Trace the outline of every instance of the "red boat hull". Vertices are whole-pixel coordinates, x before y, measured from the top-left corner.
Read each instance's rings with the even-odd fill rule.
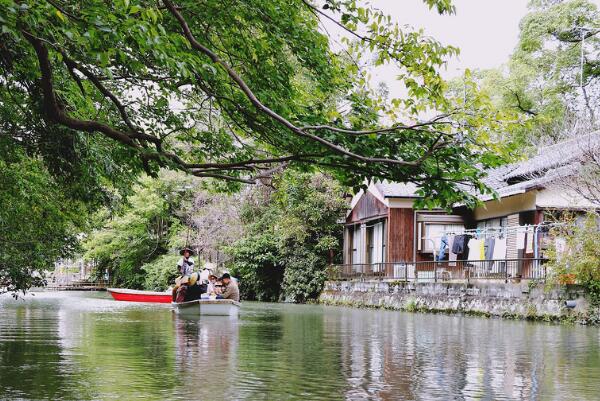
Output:
[[[125,289],[121,290],[117,289],[108,289],[108,291],[115,300],[120,301],[135,302],[158,303],[172,303],[172,295],[168,293],[165,293],[146,291],[129,290]]]

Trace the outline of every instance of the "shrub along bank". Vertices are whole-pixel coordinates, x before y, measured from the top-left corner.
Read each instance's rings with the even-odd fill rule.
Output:
[[[340,186],[323,174],[286,173],[275,182],[275,190],[257,193],[244,204],[241,213],[241,221],[245,228],[245,235],[227,250],[233,258],[230,266],[232,273],[241,279],[241,290],[244,298],[265,301],[277,301],[304,302],[318,297],[326,279],[326,267],[331,260],[332,255],[339,257],[342,238],[342,233],[338,221],[344,214],[346,207]]]

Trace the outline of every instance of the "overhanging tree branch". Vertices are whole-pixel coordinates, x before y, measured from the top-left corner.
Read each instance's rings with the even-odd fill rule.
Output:
[[[143,161],[155,160],[162,165],[166,159],[172,163],[198,177],[209,177],[251,184],[255,183],[256,178],[245,178],[211,172],[205,169],[234,170],[238,167],[245,167],[249,170],[256,170],[258,165],[262,165],[306,160],[315,155],[295,155],[276,158],[260,159],[251,159],[239,162],[209,163],[188,163],[175,154],[160,151],[160,139],[154,136],[146,134],[140,131],[124,132],[105,124],[96,121],[75,119],[69,116],[58,101],[54,92],[51,62],[49,58],[48,50],[42,40],[23,29],[22,34],[35,50],[40,68],[44,110],[45,114],[51,121],[72,129],[90,133],[99,132],[123,144],[140,150]],[[123,106],[117,98],[109,91],[104,86],[92,72],[69,58],[69,62],[90,79],[103,95],[109,98],[119,109],[123,118],[129,121]],[[149,153],[148,149],[143,150],[138,141],[149,142],[157,146],[158,151]]]
[[[347,150],[325,139],[310,133],[296,126],[291,122],[268,107],[261,102],[238,73],[215,53],[197,41],[184,17],[171,0],[164,0],[164,4],[177,21],[181,27],[183,34],[193,48],[210,58],[212,62],[222,67],[245,95],[255,108],[289,130],[297,135],[308,138],[314,141],[318,142],[339,154],[353,158],[365,163],[385,163],[393,165],[399,165],[411,167],[417,167],[416,162],[385,158],[374,158],[363,156]]]
[[[41,40],[27,31],[23,30],[22,32],[27,41],[31,44],[35,51],[38,59],[41,76],[41,85],[43,93],[43,103],[46,116],[54,122],[58,123],[70,128],[86,132],[100,132],[109,137],[116,140],[121,143],[134,148],[140,148],[133,137],[105,124],[89,120],[82,120],[71,118],[57,101],[53,86],[52,67],[49,58],[48,51]]]

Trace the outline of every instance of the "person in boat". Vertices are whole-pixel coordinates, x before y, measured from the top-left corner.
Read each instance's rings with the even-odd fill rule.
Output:
[[[230,299],[239,302],[240,297],[239,296],[239,289],[236,281],[232,280],[229,273],[224,273],[220,279],[223,283],[224,289],[221,295],[224,299]]]
[[[186,247],[180,250],[180,254],[182,257],[177,263],[177,269],[180,276],[176,278],[175,282],[175,286],[172,293],[174,302],[181,302],[176,299],[183,299],[187,290],[187,286],[189,279],[191,275],[194,271],[194,261],[192,257],[194,253],[192,249]],[[182,290],[182,297],[178,297],[179,289],[185,284],[186,288]]]
[[[216,275],[212,274],[211,273],[208,277],[207,293],[210,295],[214,294],[215,295],[219,295],[221,291],[221,287],[217,286],[218,279]]]
[[[190,276],[194,271],[194,261],[192,257],[194,253],[190,248],[184,247],[180,252],[182,258],[177,262],[178,271],[182,277],[185,276]]]
[[[189,276],[184,276],[180,278],[178,278],[177,286],[176,287],[173,291],[173,297],[174,301],[178,303],[185,302],[187,293],[189,280]]]
[[[200,271],[200,281],[204,283],[208,284],[210,275],[213,274],[211,268],[203,267],[202,267]]]
[[[202,294],[207,293],[207,284],[203,283],[200,279],[200,274],[197,272],[195,272],[190,275],[189,280],[187,286],[187,290],[184,299],[186,302],[196,300],[201,298]]]

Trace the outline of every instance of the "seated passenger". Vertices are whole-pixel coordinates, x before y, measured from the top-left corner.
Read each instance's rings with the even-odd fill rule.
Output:
[[[221,288],[217,286],[217,276],[211,273],[208,277],[207,293],[210,295],[214,294],[215,295],[219,294],[221,290]]]
[[[207,282],[209,279],[209,275],[212,274],[212,270],[208,268],[204,267],[203,266],[200,270],[200,281],[203,283],[207,283]]]
[[[200,275],[196,272],[191,274],[188,285],[187,291],[185,297],[185,301],[191,301],[195,300],[200,299],[202,294],[206,292],[207,288],[206,284],[200,282],[199,279]]]
[[[232,280],[230,275],[228,273],[224,273],[221,278],[221,280],[224,286],[224,289],[221,295],[225,299],[230,299],[239,302],[240,297],[239,296],[239,289],[236,281]]]
[[[189,278],[188,276],[185,276],[180,279],[178,285],[179,285],[175,290],[174,288],[174,293],[176,294],[175,298],[175,302],[182,303],[180,302],[185,302],[185,300],[188,288]]]

